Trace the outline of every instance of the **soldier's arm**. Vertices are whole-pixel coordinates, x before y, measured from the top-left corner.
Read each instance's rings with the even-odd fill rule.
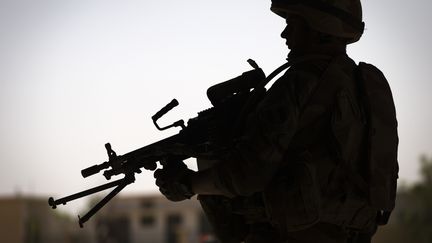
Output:
[[[240,141],[232,150],[229,159],[220,162],[212,168],[194,173],[189,180],[193,191],[198,194],[224,195],[230,197],[238,195],[246,196],[263,190],[270,181],[274,175],[283,165],[286,152],[293,136],[297,130],[300,113],[299,109],[313,90],[313,87],[306,87],[310,84],[314,84],[318,77],[305,73],[292,73],[285,76],[273,85],[265,99],[260,104],[257,108],[248,118],[244,135]],[[306,82],[301,82],[305,80],[309,80]],[[302,85],[299,89],[298,85]]]

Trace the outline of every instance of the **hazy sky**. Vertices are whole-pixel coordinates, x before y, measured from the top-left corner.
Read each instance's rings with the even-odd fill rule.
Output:
[[[250,69],[245,60],[253,57],[268,74],[283,63],[288,51],[280,35],[285,21],[269,11],[270,1],[232,0],[207,1],[199,0],[177,1],[90,0],[74,1],[59,0],[17,1],[0,0],[0,195],[20,193],[62,196],[106,181],[101,175],[86,179],[81,178],[80,169],[106,160],[105,143],[110,142],[117,153],[122,154],[173,134],[178,131],[158,132],[149,118],[173,98],[177,98],[181,105],[160,121],[165,124],[180,118],[186,119],[195,116],[198,111],[211,107],[205,96],[206,87],[238,75]],[[405,181],[416,180],[419,154],[431,155],[432,119],[431,51],[432,36],[430,12],[432,1],[418,0],[412,3],[399,0],[363,1],[366,30],[362,41],[349,46],[348,52],[357,61],[371,62],[380,68],[388,78],[393,91],[398,113],[400,140],[400,178]],[[127,192],[147,192],[156,190],[151,172],[144,172]]]

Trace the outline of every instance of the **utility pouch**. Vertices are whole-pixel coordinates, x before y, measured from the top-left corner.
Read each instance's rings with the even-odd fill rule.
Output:
[[[206,195],[199,195],[198,199],[217,238],[224,243],[241,243],[245,238],[248,232],[248,226],[245,222],[242,216],[234,213],[232,209],[230,199],[222,196]]]
[[[268,215],[272,223],[282,232],[288,232],[302,230],[318,222],[320,218],[319,204],[319,194],[317,184],[315,169],[305,162],[300,161],[291,164],[280,172],[270,184],[268,188],[264,192],[264,198]]]

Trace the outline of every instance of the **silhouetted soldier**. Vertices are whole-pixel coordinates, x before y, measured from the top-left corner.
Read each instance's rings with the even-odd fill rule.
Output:
[[[346,45],[359,41],[364,29],[360,0],[273,0],[271,10],[286,19],[287,26],[281,35],[290,50],[288,61],[291,65],[289,70],[275,82],[263,99],[247,117],[243,134],[233,147],[225,160],[219,161],[211,168],[203,168],[199,161],[199,172],[193,172],[184,165],[173,170],[165,169],[155,171],[156,184],[167,198],[173,201],[180,201],[198,194],[203,207],[219,238],[223,242],[369,242],[377,227],[377,212],[382,219],[382,212],[371,206],[367,186],[361,186],[359,182],[370,175],[366,165],[368,150],[368,138],[367,115],[362,107],[357,66],[346,54]],[[390,203],[390,210],[395,205]]]

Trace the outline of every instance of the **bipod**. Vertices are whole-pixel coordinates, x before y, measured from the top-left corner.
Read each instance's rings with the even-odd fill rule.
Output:
[[[85,222],[86,222],[98,211],[124,188],[135,181],[134,173],[129,173],[131,174],[126,174],[124,178],[102,185],[86,190],[55,200],[52,196],[48,200],[48,204],[54,209],[56,209],[58,204],[59,205],[61,204],[66,205],[67,202],[93,194],[110,188],[115,187],[109,194],[102,199],[81,218],[78,214],[79,224],[82,229]]]

